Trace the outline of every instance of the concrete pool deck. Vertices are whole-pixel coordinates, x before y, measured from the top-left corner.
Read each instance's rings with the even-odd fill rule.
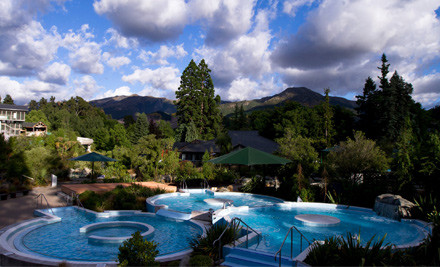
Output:
[[[51,188],[53,187],[35,187],[27,196],[23,196],[19,195],[15,198],[9,198],[6,200],[0,202],[0,229],[12,224],[14,224],[26,220],[35,218],[34,214],[33,214],[36,207],[36,201],[35,197],[42,193],[45,195],[51,207],[59,207],[66,206],[66,201],[57,194],[61,191],[60,187]]]

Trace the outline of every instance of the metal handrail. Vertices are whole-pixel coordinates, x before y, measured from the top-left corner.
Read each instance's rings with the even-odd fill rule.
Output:
[[[40,198],[41,207],[42,205],[43,207],[43,197],[46,202],[46,206],[48,210],[49,209],[52,213],[53,215],[54,213],[52,209],[49,204],[47,199],[43,193],[41,193],[35,197],[37,202],[36,201],[37,205],[37,208],[36,206],[37,210],[39,206],[38,203],[38,198]]]
[[[222,237],[231,226],[235,226],[235,222],[237,221],[239,222],[238,226],[241,223],[245,225],[246,227],[246,248],[248,248],[248,242],[249,230],[257,234],[258,241],[257,241],[259,244],[261,234],[259,233],[247,224],[244,221],[237,217],[234,217],[228,224],[227,226],[218,239],[216,239],[213,243],[213,247],[215,247],[215,245],[218,241],[219,243],[219,258],[223,257],[222,256],[222,250],[221,239]],[[233,243],[235,248],[235,244],[236,240],[234,239]]]
[[[187,185],[186,180],[182,180],[180,183],[181,190],[182,189],[188,189]]]
[[[79,198],[79,196],[77,193],[76,196],[77,207],[79,207],[81,206],[83,209],[84,207],[82,203]]]
[[[291,246],[291,252],[290,257],[292,260],[293,256],[293,233],[292,229],[295,229],[300,235],[300,252],[302,252],[302,239],[304,238],[309,244],[309,245],[313,244],[301,233],[303,232],[299,231],[293,224],[293,226],[289,228],[279,250],[275,253],[274,258],[275,262],[277,260],[277,256],[279,253],[279,266],[281,266],[281,252],[285,242],[290,232]]]
[[[202,188],[205,189],[209,189],[209,187],[210,187],[208,182],[207,179],[204,179],[202,182]]]

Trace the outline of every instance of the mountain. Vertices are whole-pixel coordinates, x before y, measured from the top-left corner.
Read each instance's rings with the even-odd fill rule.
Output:
[[[119,96],[90,101],[90,103],[103,109],[106,114],[110,114],[114,119],[120,119],[127,115],[134,115],[137,113],[144,113],[148,114],[155,113],[162,113],[171,114],[177,111],[172,101],[165,98],[158,98],[146,96],[130,95],[132,96]],[[236,102],[221,101],[220,108],[224,116],[233,113],[236,104],[243,105],[244,111],[251,111],[260,109],[271,108],[281,105],[287,101],[295,101],[307,106],[316,106],[324,100],[324,96],[305,87],[291,87],[278,94],[260,99],[240,101]],[[346,108],[353,109],[356,107],[355,101],[351,101],[341,97],[334,97],[330,96],[330,105],[338,105]]]
[[[144,113],[148,114],[155,113],[164,113],[171,114],[177,111],[172,101],[165,98],[158,98],[146,96],[134,95],[136,94],[128,96],[119,96],[101,99],[90,101],[91,104],[103,109],[106,114],[110,114],[114,119],[121,119],[127,115],[134,115],[137,113]]]
[[[272,96],[266,97],[259,99],[225,103],[220,106],[220,108],[222,111],[223,115],[227,115],[233,113],[235,108],[235,104],[242,105],[245,111],[251,111],[260,109],[271,108],[281,105],[287,101],[293,101],[298,102],[306,106],[314,106],[320,104],[324,100],[324,96],[312,90],[305,87],[292,87],[286,89],[282,92],[278,94]],[[357,106],[355,101],[348,100],[344,98],[340,97],[334,97],[330,96],[330,105],[338,105],[349,109],[353,109]]]

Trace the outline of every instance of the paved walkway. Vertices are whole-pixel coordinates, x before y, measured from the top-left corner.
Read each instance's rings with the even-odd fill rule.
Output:
[[[8,198],[8,200],[0,201],[0,229],[11,224],[19,222],[23,220],[34,218],[33,212],[36,207],[36,201],[35,197],[41,193],[45,195],[51,207],[65,206],[66,202],[61,198],[57,196],[57,192],[60,192],[60,188],[42,187],[36,187],[26,196],[22,196],[17,193],[17,198]],[[43,201],[44,205],[46,205]]]

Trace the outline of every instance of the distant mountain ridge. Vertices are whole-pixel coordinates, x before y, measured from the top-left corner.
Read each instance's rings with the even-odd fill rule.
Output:
[[[149,114],[159,112],[163,112],[169,114],[176,113],[176,107],[174,106],[173,101],[165,98],[159,98],[147,96],[131,95],[129,96],[120,96],[112,97],[90,101],[91,104],[103,109],[106,114],[110,114],[114,119],[121,119],[127,115],[134,115],[137,113],[144,113]]]
[[[103,109],[106,114],[110,114],[114,119],[120,119],[127,115],[134,115],[137,113],[144,113],[149,114],[159,112],[170,114],[177,112],[172,100],[164,98],[158,98],[147,96],[130,95],[132,96],[118,96],[90,101],[90,103]],[[243,105],[244,111],[250,111],[259,109],[272,108],[283,104],[287,101],[295,101],[306,106],[316,106],[324,100],[324,96],[305,87],[291,87],[278,94],[266,97],[260,99],[240,101],[235,102],[223,101],[220,106],[223,115],[233,114],[236,104]],[[348,100],[341,97],[334,97],[330,96],[330,105],[338,105],[346,108],[353,109],[357,106],[355,101]]]

